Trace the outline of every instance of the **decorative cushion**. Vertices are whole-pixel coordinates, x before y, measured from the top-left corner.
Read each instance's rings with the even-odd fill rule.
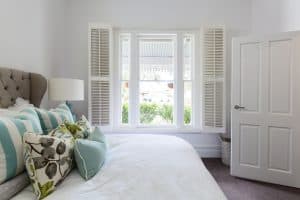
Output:
[[[60,126],[59,124],[59,126],[48,133],[48,136],[57,137],[59,138],[64,137],[65,134],[70,135],[73,137],[73,136],[69,130],[67,128],[63,122]]]
[[[63,134],[66,132],[70,132],[73,136],[76,139],[83,138],[81,139],[86,138],[89,136],[92,129],[88,121],[85,117],[86,116],[82,116],[76,123],[71,123],[66,121],[60,125],[55,129],[54,129],[48,133],[48,135],[53,136],[57,135],[58,134]]]
[[[73,157],[74,139],[71,134],[66,132],[66,133],[54,134],[58,137],[54,137],[46,135],[39,135],[32,133],[25,133],[23,138],[24,150],[24,157],[26,169],[33,186],[34,193],[36,194],[39,199],[43,199],[55,190],[55,186],[61,182],[68,174],[71,170],[73,165]]]
[[[0,184],[14,177],[20,173],[24,170],[23,150],[22,141],[22,137],[26,131],[35,131],[40,132],[36,126],[35,128],[35,124],[30,118],[30,114],[29,116],[27,113],[22,116],[16,116],[24,119],[19,119],[11,117],[0,117]],[[30,120],[25,120],[25,118]]]
[[[87,129],[85,130],[91,131],[92,129],[92,127],[87,118],[83,115],[82,115],[80,119],[76,122],[82,129]]]
[[[43,130],[42,130],[39,118],[35,110],[35,108],[31,107],[33,108],[28,107],[19,112],[18,114],[13,117],[15,118],[25,120],[30,120],[33,127],[32,127],[35,133],[42,134],[43,132]]]
[[[39,117],[38,116],[33,107],[28,107],[19,111],[15,111],[6,109],[0,109],[0,115],[3,117],[8,117],[25,120],[30,120],[32,123],[33,128],[36,133],[43,133],[40,123]]]
[[[56,128],[65,121],[67,121],[71,123],[75,123],[74,122],[71,111],[70,110],[68,106],[64,103],[62,104],[60,104],[57,108],[49,110],[49,111],[42,109],[40,109],[36,108],[36,111],[39,117],[42,129],[43,129],[44,134],[46,134],[50,132],[52,130]]]
[[[87,140],[81,139],[77,139],[75,142],[74,153],[77,166],[78,169],[80,174],[83,178],[87,180],[91,178],[99,172],[104,163],[106,155],[107,147],[104,135],[101,132],[99,128],[95,128],[95,130],[90,134],[92,135]],[[89,140],[89,139],[94,139],[97,141]]]
[[[26,108],[33,107],[34,107],[33,105],[29,103],[29,101],[24,99],[20,97],[19,96],[16,100],[15,104],[12,106],[8,107],[8,110],[17,111],[21,111]]]
[[[83,139],[88,137],[90,134],[92,130],[92,128],[90,124],[84,115],[82,115],[82,116],[77,122],[72,124],[73,123],[66,122],[64,123],[67,129],[71,132],[74,137],[75,138],[79,139],[79,138]]]
[[[103,144],[107,145],[106,139],[104,134],[102,132],[99,127],[95,127],[93,131],[89,136],[88,139],[94,141],[100,142],[101,143],[105,143]]]

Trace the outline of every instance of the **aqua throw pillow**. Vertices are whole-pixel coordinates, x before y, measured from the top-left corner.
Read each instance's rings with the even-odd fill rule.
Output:
[[[87,180],[91,178],[97,174],[99,172],[103,165],[105,161],[107,149],[107,146],[104,134],[101,133],[100,129],[96,127],[89,137],[88,139],[77,139],[75,142],[74,153],[76,164],[80,174],[83,178]]]
[[[34,121],[36,120],[31,118],[31,114],[22,113],[13,117],[0,117],[0,176],[0,184],[14,177],[24,171],[23,147],[22,142],[22,138],[25,132],[29,131],[33,132],[42,133],[41,129]]]
[[[89,140],[96,141],[102,143],[104,143],[106,146],[106,140],[105,136],[102,132],[99,127],[95,127],[93,131],[91,133],[88,138]]]
[[[30,120],[32,125],[32,127],[35,133],[42,134],[43,132],[37,112],[36,113],[35,108],[31,107],[33,108],[26,108],[21,111],[16,115],[15,114],[14,118],[25,120]]]
[[[39,117],[38,116],[36,112],[34,107],[28,107],[18,111],[10,111],[6,112],[3,116],[0,112],[1,117],[16,118],[14,119],[29,120],[31,123],[31,125],[35,132],[41,134],[39,133],[43,133],[40,123]]]
[[[45,135],[46,134],[47,134],[52,130],[56,128],[61,124],[66,121],[72,123],[74,123],[73,117],[71,112],[68,106],[64,103],[62,104],[60,104],[57,108],[49,110],[50,111],[43,109],[35,108],[39,118],[42,129]]]

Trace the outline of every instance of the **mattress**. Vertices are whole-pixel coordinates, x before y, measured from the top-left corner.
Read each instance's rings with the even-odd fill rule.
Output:
[[[190,144],[179,138],[173,136],[159,135],[149,135],[124,134],[120,135],[107,135],[109,146],[109,150],[106,162],[100,172],[90,180],[86,181],[80,176],[75,168],[64,181],[57,187],[56,191],[46,198],[48,200],[71,200],[90,199],[113,200],[183,200],[219,200],[226,199],[223,193],[198,156],[196,152]],[[12,199],[19,200],[35,199],[31,186],[29,186]]]

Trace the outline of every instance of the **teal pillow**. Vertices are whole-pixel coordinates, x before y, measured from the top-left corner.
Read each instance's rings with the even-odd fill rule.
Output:
[[[99,128],[95,128],[95,129],[87,140],[83,139],[77,139],[75,142],[74,152],[76,164],[80,174],[83,178],[87,180],[91,178],[99,172],[105,161],[107,148],[105,137],[101,132]]]
[[[0,117],[0,176],[0,184],[14,177],[24,171],[23,149],[22,142],[22,138],[25,132],[29,131],[32,132],[39,131],[34,122],[29,115],[24,114],[13,117]],[[25,119],[19,119],[23,117]]]
[[[35,133],[42,134],[43,132],[43,131],[41,127],[39,118],[37,113],[36,112],[34,107],[27,107],[29,108],[25,108],[20,111],[11,111],[7,114],[3,116],[1,114],[1,117],[5,117],[17,119],[24,120],[29,120],[31,123],[31,129],[32,127],[35,132]]]
[[[65,121],[67,121],[71,123],[74,123],[73,117],[71,112],[68,106],[64,103],[61,103],[57,108],[49,110],[50,111],[47,110],[36,108],[35,109],[38,115],[44,134],[47,134],[52,130],[56,128]]]
[[[30,120],[34,131],[35,133],[42,134],[43,132],[38,115],[35,110],[35,108],[31,107],[33,108],[26,108],[21,111],[16,115],[13,117],[15,118],[23,120]]]
[[[94,132],[91,132],[88,138],[89,140],[96,141],[102,143],[104,143],[106,146],[106,140],[105,136],[102,132],[99,127],[95,127],[93,131]]]

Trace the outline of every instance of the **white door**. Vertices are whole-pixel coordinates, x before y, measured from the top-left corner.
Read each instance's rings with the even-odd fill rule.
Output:
[[[269,37],[258,37],[238,38],[233,40],[232,92],[232,149],[231,174],[235,176],[290,186],[296,187],[300,187],[300,36],[300,32],[291,32]]]

